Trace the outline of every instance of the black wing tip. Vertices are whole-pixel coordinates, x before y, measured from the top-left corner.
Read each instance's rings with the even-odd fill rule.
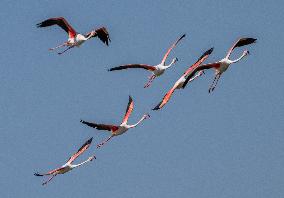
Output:
[[[240,47],[246,45],[252,44],[256,42],[258,40],[256,38],[248,37],[244,38],[240,38],[238,42],[235,47]]]
[[[248,37],[250,38],[245,38],[248,40],[252,42],[256,42],[257,39],[256,38]]]
[[[212,47],[203,54],[208,55],[209,55],[213,52],[214,48],[215,47]]]
[[[35,176],[42,176],[44,175],[37,173],[39,172],[34,173]]]
[[[91,143],[93,139],[93,137],[92,137],[86,141],[86,144],[91,144]]]
[[[85,124],[87,124],[87,122],[83,120],[80,120],[80,123]]]
[[[134,100],[133,99],[131,95],[129,95],[129,100],[130,102]]]
[[[39,28],[43,27],[42,24],[42,22],[35,25],[37,26],[35,27]]]
[[[256,43],[257,39],[255,38],[250,37],[248,38],[244,38],[245,41],[249,44]]]
[[[197,60],[200,60],[204,57],[211,54],[213,52],[214,48],[215,47],[213,47],[209,49],[201,55],[201,57]]]
[[[151,110],[155,110],[153,111],[158,110],[160,109],[159,106],[157,106]]]
[[[160,106],[162,102],[160,102],[157,106],[152,109],[153,110],[157,110],[161,109]]]
[[[181,39],[185,37],[186,36],[185,32],[181,37]]]

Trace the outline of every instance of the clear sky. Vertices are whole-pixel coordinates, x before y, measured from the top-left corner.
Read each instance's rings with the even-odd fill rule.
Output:
[[[284,197],[284,96],[283,33],[284,5],[283,1],[225,1],[151,0],[141,1],[135,0],[75,1],[14,1],[2,0],[0,9],[1,25],[0,120],[1,125],[0,148],[0,197],[39,197],[43,198],[58,197],[89,197],[158,198],[186,197],[203,198],[275,198]],[[258,38],[257,43],[235,51],[233,57],[238,57],[244,49],[249,49],[252,54],[240,62],[231,66],[221,78],[217,87],[212,94],[208,94],[208,88],[213,79],[214,71],[206,71],[205,75],[182,90],[177,90],[167,105],[157,113],[151,110],[186,69],[206,50],[214,46],[214,52],[206,62],[216,61],[224,57],[227,51],[236,40],[241,36]],[[56,27],[38,29],[35,25],[45,19],[63,15],[78,32],[84,33],[101,26],[108,28],[112,41],[109,47],[104,46],[99,40],[94,39],[61,56],[47,50],[67,40],[65,32]],[[151,118],[127,133],[113,139],[100,150],[94,146],[110,134],[81,125],[80,119],[105,123],[120,123],[128,101],[129,93],[133,97],[135,105],[133,113],[129,121],[134,124],[145,112],[151,113]],[[171,52],[169,60],[177,56],[180,60],[163,75],[155,80],[151,87],[147,89],[142,88],[150,73],[143,70],[128,70],[116,72],[107,72],[108,68],[122,64],[133,63],[159,64],[167,48],[184,32],[187,37]],[[92,146],[76,162],[84,160],[95,152],[97,160],[64,175],[57,176],[49,185],[41,187],[43,179],[32,174],[37,171],[44,172],[60,166],[90,137],[94,137]]]

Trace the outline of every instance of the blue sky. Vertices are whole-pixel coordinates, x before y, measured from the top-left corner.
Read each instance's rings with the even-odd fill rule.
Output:
[[[1,39],[0,106],[1,110],[0,167],[0,175],[1,197],[87,197],[174,197],[219,198],[284,197],[284,140],[283,45],[284,41],[283,10],[283,1],[278,1],[261,3],[257,1],[170,1],[138,1],[134,0],[116,1],[27,1],[19,3],[3,0],[0,10]],[[240,62],[231,66],[221,78],[217,87],[212,94],[208,94],[208,88],[213,79],[214,73],[207,70],[206,75],[189,85],[185,90],[177,91],[169,102],[161,111],[155,112],[151,110],[186,69],[206,50],[214,46],[214,52],[206,62],[216,61],[224,57],[228,49],[241,36],[258,38],[256,44],[236,50],[233,57],[239,56],[244,49],[249,49],[252,54]],[[106,26],[109,30],[112,41],[109,47],[104,46],[101,42],[95,39],[61,56],[47,50],[66,41],[66,34],[58,28],[37,29],[35,25],[48,17],[64,16],[78,32],[84,33],[100,26]],[[99,122],[119,124],[125,111],[129,93],[133,97],[135,105],[130,122],[135,122],[147,111],[152,117],[136,128],[121,136],[114,138],[104,147],[98,150],[94,146],[109,135],[82,125],[80,119]],[[149,74],[145,71],[137,70],[114,72],[107,72],[108,68],[122,64],[133,63],[159,64],[169,45],[183,33],[187,34],[186,38],[174,49],[169,58],[178,57],[180,61],[163,75],[155,80],[151,87],[147,89],[142,88]],[[98,159],[67,174],[58,176],[49,185],[41,187],[42,179],[32,175],[36,171],[47,171],[63,164],[89,137],[94,137],[93,144],[90,148],[78,161],[84,160],[94,152]]]

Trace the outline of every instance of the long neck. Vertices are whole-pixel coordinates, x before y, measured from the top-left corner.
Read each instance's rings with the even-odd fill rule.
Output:
[[[236,60],[232,60],[232,63],[235,63],[239,61],[244,57],[247,55],[244,53],[237,59]]]
[[[91,38],[92,36],[91,32],[88,36],[86,35],[80,34],[82,35],[81,39],[85,41]]]
[[[88,37],[85,37],[87,41],[89,39],[94,35],[91,34],[90,33]]]
[[[72,168],[75,168],[80,166],[90,161],[90,159],[86,159],[88,160],[84,161],[81,163],[74,165],[72,165]]]
[[[136,124],[130,125],[129,124],[129,128],[131,128],[135,127],[146,118],[145,117],[144,115]]]
[[[170,64],[166,66],[167,65],[164,66],[166,69],[172,66],[176,61],[177,60],[173,59]]]

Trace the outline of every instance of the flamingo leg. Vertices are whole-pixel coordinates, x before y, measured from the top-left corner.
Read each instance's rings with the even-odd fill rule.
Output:
[[[154,73],[153,75],[149,77],[149,81],[145,84],[144,88],[146,88],[150,86],[153,81],[156,77],[156,76]]]
[[[210,86],[208,92],[209,90],[209,94],[210,93],[213,86],[215,82],[218,75],[219,74],[215,75],[214,79],[211,85]]]
[[[68,45],[68,42],[66,42],[62,44],[53,48],[48,49],[50,50],[54,50],[58,48],[63,47]]]
[[[45,185],[53,179],[57,174],[55,174],[51,176],[48,180],[41,184],[44,185]]]
[[[212,92],[214,90],[217,85],[219,80],[221,76],[221,74],[219,74],[217,79],[215,83],[215,85],[212,89]]]
[[[215,87],[216,87],[221,75],[222,74],[217,74],[215,77],[213,82],[209,89],[209,93],[212,93],[210,92],[214,91]]]
[[[74,45],[70,46],[66,49],[64,51],[57,53],[60,55],[64,53],[70,49],[74,47]]]
[[[99,144],[98,143],[97,148],[99,148],[109,141],[113,136],[112,134],[110,137],[109,137],[105,140]]]

